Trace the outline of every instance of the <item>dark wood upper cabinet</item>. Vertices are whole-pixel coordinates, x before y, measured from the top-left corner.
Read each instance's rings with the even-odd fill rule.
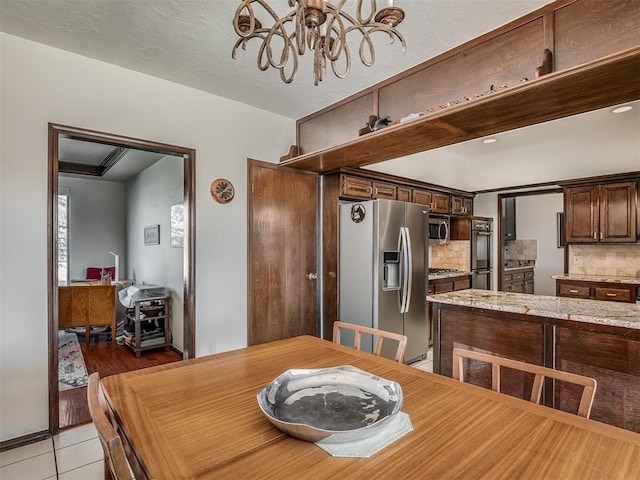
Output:
[[[600,242],[636,242],[637,238],[636,209],[636,196],[637,186],[636,182],[624,182],[621,183],[601,185],[599,188],[599,211],[600,233],[599,238]]]
[[[628,243],[637,241],[637,208],[636,203],[637,181],[570,187],[564,189],[566,238],[566,243]]]

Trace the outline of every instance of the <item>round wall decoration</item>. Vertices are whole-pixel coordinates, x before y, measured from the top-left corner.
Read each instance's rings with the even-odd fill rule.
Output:
[[[234,197],[235,192],[233,184],[229,180],[222,178],[220,178],[215,180],[211,183],[210,190],[212,196],[215,201],[222,204],[226,204],[230,202]]]
[[[364,205],[358,203],[351,206],[351,218],[354,223],[360,223],[365,219],[366,215],[366,210],[364,206]]]

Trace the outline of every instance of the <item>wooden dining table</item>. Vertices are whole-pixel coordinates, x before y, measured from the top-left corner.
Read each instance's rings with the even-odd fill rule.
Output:
[[[102,378],[103,390],[116,418],[132,466],[138,478],[171,479],[215,479],[327,478],[482,479],[579,479],[596,478],[623,479],[640,478],[640,434],[632,432],[454,380],[310,336],[303,336]],[[290,437],[272,425],[259,408],[256,396],[267,384],[287,370],[334,367],[350,365],[401,384],[404,395],[403,411],[409,415],[413,430],[368,458],[348,458],[334,457],[313,443]]]

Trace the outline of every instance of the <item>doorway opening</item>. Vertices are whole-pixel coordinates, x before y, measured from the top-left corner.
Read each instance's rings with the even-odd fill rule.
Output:
[[[49,416],[49,430],[52,435],[60,431],[59,341],[60,309],[67,300],[60,297],[60,288],[98,283],[109,291],[108,314],[112,328],[101,329],[90,326],[97,314],[84,304],[83,316],[87,318],[77,335],[85,354],[91,346],[102,366],[109,364],[109,357],[118,348],[126,350],[128,370],[164,363],[173,354],[171,361],[195,357],[195,259],[195,153],[194,149],[49,123],[48,180],[48,274]],[[82,242],[73,238],[73,231],[80,221],[72,216],[74,197],[72,190],[81,191],[81,182],[90,186],[127,184],[128,193],[119,200],[122,204],[145,204],[133,197],[140,188],[135,186],[139,177],[157,165],[170,165],[170,172],[177,172],[178,184],[172,193],[175,203],[180,206],[180,224],[173,230],[174,205],[161,211],[168,217],[162,235],[151,247],[135,238],[146,234],[146,220],[155,225],[163,222],[152,218],[149,209],[143,209],[144,215],[124,209],[128,218],[122,229],[132,226],[132,232],[120,243],[102,243],[100,234]],[[136,274],[142,270],[139,259],[153,250],[168,246],[171,241],[171,253],[175,259],[177,279],[166,294],[179,299],[174,308],[176,323],[172,324],[178,334],[167,342],[166,352],[134,352],[124,345],[118,345],[114,337],[117,320],[116,310],[121,308],[117,292],[136,283],[155,283],[153,276]],[[101,276],[89,282],[89,258],[96,258]],[[83,148],[106,151],[97,163]],[[80,255],[83,249],[99,251],[93,257],[85,252],[83,258],[74,264],[74,252]],[[104,210],[109,210],[111,198],[108,192],[102,199]],[[104,375],[119,373],[117,367],[105,367]],[[96,362],[86,361],[86,370],[97,371]],[[64,310],[64,324],[68,328],[68,310]],[[63,333],[73,333],[73,329],[63,329]],[[82,396],[83,389],[77,389]]]

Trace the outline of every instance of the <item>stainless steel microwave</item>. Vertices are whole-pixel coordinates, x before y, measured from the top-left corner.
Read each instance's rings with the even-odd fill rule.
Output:
[[[450,217],[443,215],[430,215],[428,221],[428,234],[430,243],[437,243],[444,244],[450,239]]]

